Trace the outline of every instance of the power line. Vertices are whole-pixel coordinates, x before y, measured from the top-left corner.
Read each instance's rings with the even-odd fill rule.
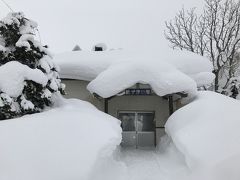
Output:
[[[12,8],[10,6],[5,0],[1,0],[10,10],[10,11],[14,12]]]

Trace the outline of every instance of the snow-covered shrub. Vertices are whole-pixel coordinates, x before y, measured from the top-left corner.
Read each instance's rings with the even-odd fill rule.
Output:
[[[52,57],[47,48],[35,39],[35,32],[38,24],[31,20],[26,18],[22,12],[14,12],[9,14],[0,21],[0,120],[5,119],[12,118],[16,116],[32,113],[40,112],[44,107],[52,104],[51,96],[55,93],[63,93],[64,85],[62,84],[58,74],[59,69],[52,61]]]
[[[235,99],[239,99],[240,97],[238,97],[240,92],[240,77],[234,77],[230,79],[226,88],[226,89],[223,90],[222,94],[224,94],[231,97]]]
[[[120,180],[120,177],[107,178],[114,174],[114,172],[123,173],[124,165],[114,159],[114,151],[121,141],[121,129],[119,120],[98,110],[92,105],[86,102],[74,99],[60,101],[60,97],[57,102],[59,107],[54,107],[48,111],[18,118],[8,121],[0,121],[0,141],[1,147],[0,152],[0,180],[91,180],[107,180]]]
[[[239,169],[240,165],[240,145],[239,141],[240,137],[239,125],[240,127],[239,114],[240,102],[221,94],[209,91],[200,91],[195,100],[177,111],[169,118],[165,126],[165,130],[177,148],[184,156],[186,162],[194,177],[186,178],[189,180],[227,180],[225,179],[236,180],[240,179],[240,173]]]

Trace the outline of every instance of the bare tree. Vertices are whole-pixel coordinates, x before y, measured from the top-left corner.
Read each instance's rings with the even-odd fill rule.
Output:
[[[201,55],[209,58],[213,64],[214,70],[214,74],[216,75],[215,82],[215,91],[219,91],[219,81],[224,74],[226,78],[225,84],[220,88],[225,88],[231,78],[235,76],[236,69],[238,66],[239,59],[236,51],[240,48],[240,1],[237,2],[233,0],[205,0],[205,4],[204,9],[202,14],[198,15],[195,8],[188,10],[183,9],[178,12],[174,19],[166,23],[166,28],[165,35],[167,39],[170,43],[173,48],[183,49],[188,50]]]

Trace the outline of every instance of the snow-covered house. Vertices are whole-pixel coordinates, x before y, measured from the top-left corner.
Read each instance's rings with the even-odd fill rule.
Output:
[[[159,140],[161,136],[165,133],[164,126],[169,116],[177,109],[182,106],[181,99],[188,96],[194,96],[198,87],[212,83],[214,76],[211,72],[212,68],[211,64],[207,59],[191,53],[185,52],[169,52],[164,54],[152,53],[142,53],[128,52],[121,50],[116,50],[112,51],[87,51],[70,52],[56,55],[54,59],[56,63],[61,67],[60,76],[62,80],[66,85],[66,98],[76,98],[90,102],[100,110],[120,119],[123,132],[122,146],[155,146]]]

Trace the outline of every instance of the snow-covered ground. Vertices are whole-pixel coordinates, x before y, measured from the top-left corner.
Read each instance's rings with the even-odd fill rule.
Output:
[[[10,120],[0,121],[0,180],[68,180],[72,179],[81,180],[86,180],[94,173],[96,164],[110,161],[114,150],[121,141],[121,129],[118,120],[97,110],[94,106],[86,102],[72,99],[73,100],[63,100],[54,108],[41,113],[23,116],[23,117]],[[117,161],[114,166],[122,166]]]
[[[164,151],[160,151],[157,149],[122,149],[120,156],[121,161],[123,161],[127,168],[127,180],[173,180],[185,177],[189,172],[189,170],[185,164],[181,155],[174,147],[170,146]]]
[[[168,136],[164,137],[157,150],[133,150],[123,151],[122,158],[128,168],[128,176],[130,180],[153,180],[157,179],[164,180],[203,180],[240,180],[240,174],[239,170],[240,164],[240,133],[239,128],[240,124],[239,117],[240,101],[213,92],[203,91],[204,92],[199,92],[195,100],[174,113],[169,119],[166,125],[166,129]]]
[[[97,110],[97,109],[88,103],[78,100],[63,100],[54,108],[38,114],[24,116],[20,118],[0,122],[0,180],[67,180],[71,179],[82,180],[173,180],[198,180],[202,179],[207,180],[240,180],[240,173],[238,169],[240,165],[240,133],[239,129],[240,123],[238,113],[239,115],[240,102],[225,96],[212,92],[198,92],[196,99],[173,114],[168,121],[166,125],[167,136],[162,139],[159,146],[155,149],[122,149],[118,146],[121,141],[121,131],[120,124],[118,120]]]

